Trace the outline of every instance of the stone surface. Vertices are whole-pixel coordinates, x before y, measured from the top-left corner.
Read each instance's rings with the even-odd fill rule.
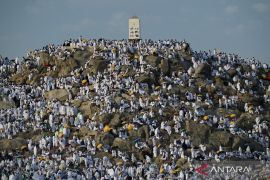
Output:
[[[48,100],[57,99],[61,101],[64,101],[68,99],[68,94],[67,90],[63,89],[56,89],[49,91],[45,93],[45,98]]]

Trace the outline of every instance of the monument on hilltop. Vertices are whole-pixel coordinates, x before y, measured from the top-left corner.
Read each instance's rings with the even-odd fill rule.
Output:
[[[140,40],[141,38],[140,22],[140,19],[136,16],[131,16],[133,17],[129,18],[129,40]]]

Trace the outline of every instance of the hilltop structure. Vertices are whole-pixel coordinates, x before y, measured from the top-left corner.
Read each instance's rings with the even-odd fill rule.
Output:
[[[139,40],[141,37],[140,23],[140,19],[136,16],[132,16],[134,17],[129,18],[129,40]]]

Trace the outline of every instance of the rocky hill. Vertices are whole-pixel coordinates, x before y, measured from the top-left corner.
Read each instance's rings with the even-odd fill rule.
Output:
[[[81,175],[86,177],[88,165],[83,163],[78,159],[88,157],[103,159],[109,158],[110,165],[101,164],[107,169],[113,169],[113,176],[110,170],[103,175],[95,164],[95,171],[101,176],[121,177],[116,172],[115,167],[131,167],[138,168],[142,163],[145,170],[135,176],[155,177],[159,175],[180,177],[184,173],[193,171],[189,169],[198,161],[248,160],[269,159],[270,155],[269,146],[269,130],[270,116],[269,112],[270,92],[270,82],[267,75],[269,71],[268,65],[254,60],[245,60],[234,54],[219,53],[215,52],[193,51],[187,42],[167,41],[153,41],[129,42],[125,40],[113,41],[101,39],[96,40],[67,41],[61,46],[49,45],[41,49],[29,53],[26,58],[5,61],[1,59],[1,103],[0,130],[2,134],[0,138],[0,151],[9,152],[13,157],[18,155],[24,158],[32,157],[39,157],[35,161],[38,170],[41,162],[55,161],[64,176],[73,176],[68,173],[69,169],[78,169]],[[1,170],[8,175],[12,170],[1,165]],[[23,166],[19,168],[23,174],[27,174]],[[150,164],[159,170],[152,172]],[[7,154],[3,153],[1,160],[7,158]],[[60,160],[56,161],[53,157],[57,157],[61,154]],[[33,173],[37,176],[47,176],[40,173]],[[69,158],[72,163],[67,163]],[[131,175],[127,172],[126,177]],[[34,172],[37,170],[29,168]]]

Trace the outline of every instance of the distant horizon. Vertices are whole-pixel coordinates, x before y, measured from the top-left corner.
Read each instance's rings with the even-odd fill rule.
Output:
[[[141,20],[142,34],[142,39],[150,39],[154,40],[163,39],[174,39],[181,40],[185,39],[190,43],[193,50],[200,51],[205,51],[212,50],[216,48],[230,54],[236,54],[246,59],[255,58],[256,60],[270,64],[270,36],[268,35],[270,31],[270,2],[266,0],[259,0],[255,1],[247,0],[204,0],[206,1],[194,0],[187,1],[181,0],[173,0],[169,2],[158,0],[148,0],[150,1],[138,0],[136,2],[129,0],[116,0],[112,1],[102,0],[97,1],[91,0],[45,0],[29,0],[19,1],[1,1],[0,12],[0,20],[1,24],[0,33],[0,56],[12,58],[25,56],[28,50],[39,49],[49,44],[60,44],[64,41],[70,39],[75,39],[81,36],[89,38],[122,39],[128,39],[128,18],[134,15],[138,16]]]

